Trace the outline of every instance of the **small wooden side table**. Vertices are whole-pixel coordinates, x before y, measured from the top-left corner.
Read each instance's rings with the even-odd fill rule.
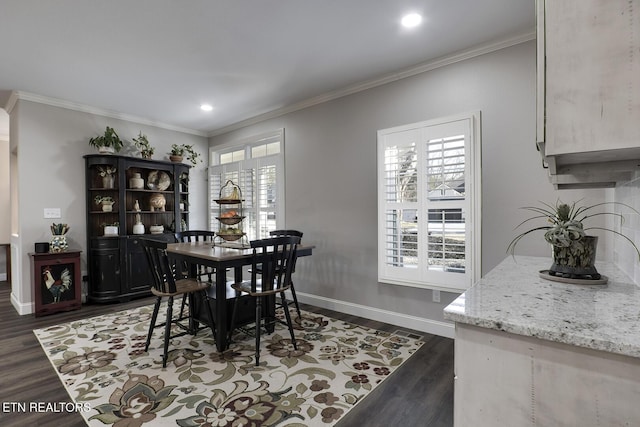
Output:
[[[81,308],[81,294],[80,251],[70,250],[59,253],[29,253],[31,261],[32,273],[32,281],[34,292],[36,317],[57,312],[74,310]]]

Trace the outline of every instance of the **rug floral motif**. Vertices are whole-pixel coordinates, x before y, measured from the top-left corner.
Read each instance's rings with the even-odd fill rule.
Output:
[[[218,353],[210,330],[202,329],[196,336],[186,335],[171,340],[166,368],[162,367],[162,328],[156,329],[148,352],[144,352],[147,332],[152,312],[152,305],[82,320],[33,331],[74,402],[82,403],[91,409],[82,414],[89,425],[127,427],[168,425],[189,426],[286,426],[291,427],[332,426],[413,354],[423,343],[414,337],[374,330],[308,312],[298,318],[294,311],[297,351],[293,347],[286,326],[277,325],[274,333],[261,335],[260,366],[255,367],[255,339],[242,333],[235,335],[232,343],[224,353]]]

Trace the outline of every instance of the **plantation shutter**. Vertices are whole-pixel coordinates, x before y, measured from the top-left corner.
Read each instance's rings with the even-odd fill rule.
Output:
[[[472,141],[474,116],[425,122],[378,131],[378,213],[379,217],[378,248],[378,280],[384,282],[445,289],[466,289],[477,276],[473,268],[477,262],[471,263],[471,246],[479,248],[480,243],[472,240],[476,220],[479,228],[479,204],[473,193],[479,197],[479,178],[468,182],[474,172],[479,172],[479,151],[472,150]],[[479,249],[476,255],[479,261]]]
[[[268,156],[255,159],[244,160],[228,164],[211,166],[209,180],[210,186],[210,226],[213,231],[218,230],[218,222],[216,218],[219,208],[215,200],[219,198],[219,190],[229,178],[239,186],[244,200],[243,207],[243,213],[246,217],[242,223],[243,231],[247,234],[247,238],[251,240],[268,237],[269,232],[276,229],[280,221],[284,221],[283,214],[283,201],[277,196],[284,193],[284,179],[278,179],[279,170],[283,168],[281,156]]]

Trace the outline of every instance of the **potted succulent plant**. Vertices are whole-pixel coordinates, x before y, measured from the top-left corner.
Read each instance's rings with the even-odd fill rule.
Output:
[[[154,152],[154,147],[151,146],[146,135],[144,135],[140,130],[138,137],[132,139],[136,148],[140,151],[142,158],[147,159],[151,159]]]
[[[188,161],[195,165],[203,160],[200,159],[200,154],[195,151],[192,145],[186,144],[173,144],[169,153],[169,157],[171,161],[176,162],[181,162],[186,155]]]
[[[98,148],[98,152],[104,154],[113,154],[114,152],[118,152],[123,148],[123,143],[113,128],[106,126],[104,134],[100,136],[90,138],[89,145]]]
[[[604,215],[612,215],[620,218],[621,222],[625,220],[623,215],[615,212],[605,212],[595,210],[606,205],[618,205],[623,206],[639,214],[633,207],[617,202],[605,202],[587,206],[578,205],[576,201],[570,205],[558,201],[555,206],[544,202],[541,206],[528,206],[522,208],[537,214],[518,224],[518,228],[528,222],[540,219],[545,220],[546,224],[531,228],[517,235],[510,243],[507,250],[513,255],[516,245],[524,236],[537,231],[544,231],[544,239],[553,246],[553,263],[548,273],[551,276],[559,276],[565,278],[582,278],[599,279],[600,276],[594,266],[597,241],[597,237],[587,235],[587,230],[602,230],[611,232],[624,238],[631,244],[640,258],[640,251],[634,242],[630,238],[619,232],[605,227],[585,227],[583,222],[592,217]]]

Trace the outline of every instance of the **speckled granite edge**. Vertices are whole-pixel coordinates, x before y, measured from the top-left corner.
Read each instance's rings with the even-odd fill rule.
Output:
[[[551,264],[551,258],[529,257],[507,257],[503,262],[444,309],[444,318],[452,321],[586,348],[640,358],[640,289],[625,275],[612,265],[596,263],[597,270],[609,278],[607,285],[576,285],[550,281],[539,277],[539,271],[548,269]]]

